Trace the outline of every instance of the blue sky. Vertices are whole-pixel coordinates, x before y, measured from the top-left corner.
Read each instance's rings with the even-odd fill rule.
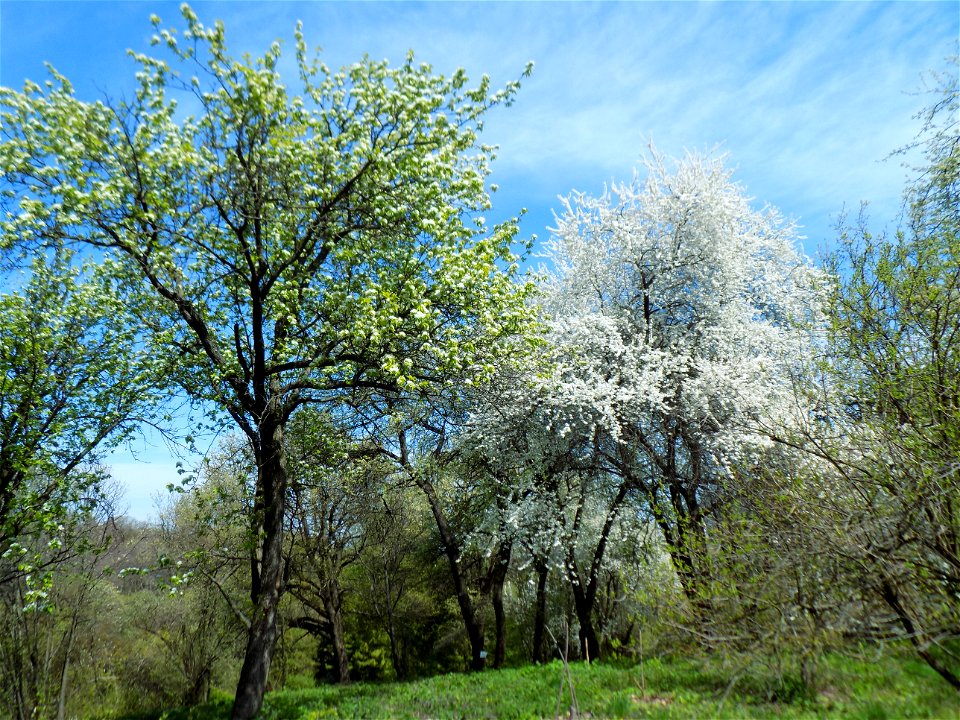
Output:
[[[799,223],[808,255],[829,244],[837,214],[869,199],[876,226],[895,220],[906,175],[898,159],[883,161],[891,151],[911,141],[919,127],[913,115],[930,101],[919,92],[926,72],[946,69],[945,57],[955,53],[960,24],[957,2],[661,3],[497,3],[193,2],[203,22],[223,19],[232,51],[260,54],[277,37],[290,49],[295,20],[302,19],[308,43],[320,47],[329,66],[348,64],[366,54],[400,63],[408,49],[446,75],[462,65],[475,78],[486,71],[498,85],[518,77],[529,59],[537,64],[513,107],[495,110],[487,119],[484,141],[501,146],[492,179],[500,188],[494,199],[497,216],[512,215],[526,206],[522,235],[546,237],[559,197],[575,189],[598,193],[607,181],[628,179],[650,140],[668,156],[720,146],[756,204],[772,204]],[[71,79],[81,98],[120,97],[131,92],[135,68],[125,49],[149,50],[151,12],[173,25],[179,22],[178,2],[54,2],[2,0],[0,4],[0,84],[19,88],[25,78],[42,79],[46,60]],[[115,457],[114,474],[128,486],[127,501],[134,516],[144,518],[152,514],[152,494],[177,477],[164,447],[142,445],[142,465],[125,456]]]

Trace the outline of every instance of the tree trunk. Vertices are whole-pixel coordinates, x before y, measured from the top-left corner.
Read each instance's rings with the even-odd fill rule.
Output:
[[[499,546],[494,559],[495,564],[490,573],[490,583],[491,601],[494,609],[496,638],[493,664],[493,668],[501,668],[505,660],[506,646],[506,619],[503,601],[503,589],[509,567],[512,545],[511,541],[503,541]]]
[[[696,614],[703,615],[709,611],[709,600],[703,591],[704,585],[708,579],[706,564],[706,539],[702,514],[696,499],[696,490],[685,489],[683,480],[673,473],[666,478],[668,499],[661,496],[655,488],[645,488],[646,495],[654,511],[654,516],[666,543],[669,556],[685,596]]]
[[[65,720],[66,716],[66,708],[68,681],[68,676],[70,655],[69,650],[65,656],[61,677],[60,689],[58,698],[57,713],[57,720]]]
[[[264,422],[261,426],[261,445],[258,455],[258,493],[262,508],[260,516],[260,563],[252,584],[254,607],[245,654],[231,716],[232,720],[250,720],[258,714],[261,708],[278,633],[278,608],[283,588],[283,525],[285,510],[287,474],[282,425],[277,423],[267,429]]]
[[[330,580],[327,591],[323,594],[324,609],[330,624],[330,634],[334,652],[335,671],[338,683],[345,684],[350,683],[349,666],[349,661],[346,649],[340,597],[340,586],[335,580]]]
[[[881,581],[880,593],[886,603],[896,614],[915,649],[922,659],[948,683],[955,689],[960,691],[960,678],[949,668],[930,652],[922,630],[918,629],[901,601],[900,594],[885,576]]]
[[[580,585],[574,583],[573,588],[575,610],[579,626],[580,653],[582,658],[590,662],[597,660],[600,654],[600,645],[593,619],[593,596],[585,591]]]
[[[391,654],[391,658],[395,674],[397,680],[403,680],[407,678],[406,665],[400,653],[396,630],[394,612],[394,603],[392,595],[392,590],[388,565],[385,560],[384,565],[384,574],[386,603],[385,607],[388,621],[388,634],[390,642]]]
[[[210,691],[211,670],[209,666],[202,669],[196,677],[190,689],[187,693],[184,699],[185,705],[192,707],[209,701]]]
[[[683,532],[666,520],[657,519],[665,541],[670,559],[679,581],[681,588],[692,606],[698,607],[700,595],[697,576],[689,549],[683,540]]]
[[[535,605],[533,636],[532,661],[536,663],[542,663],[546,661],[546,592],[549,566],[545,559],[536,558],[534,562],[538,577]]]
[[[568,546],[568,572],[571,582],[579,625],[580,649],[582,656],[591,662],[600,658],[600,646],[598,634],[593,620],[600,574],[607,544],[619,511],[632,485],[628,480],[624,479],[609,507],[591,561],[588,575],[585,584],[576,559],[574,545]]]
[[[494,610],[495,620],[495,629],[496,635],[493,667],[498,669],[502,667],[505,661],[506,641],[506,623],[503,602],[503,584],[499,583],[492,591],[492,602]]]
[[[68,697],[68,680],[70,661],[78,620],[78,610],[75,610],[71,617],[71,622],[64,655],[64,661],[61,673],[57,710],[57,720],[65,720],[66,714],[66,708]],[[84,591],[84,598],[87,592]]]
[[[475,612],[460,566],[459,546],[447,522],[434,487],[430,481],[417,473],[413,473],[415,481],[425,495],[433,513],[448,562],[460,610],[471,647],[471,670],[478,671],[483,669],[485,664],[484,651],[484,639],[482,621]]]

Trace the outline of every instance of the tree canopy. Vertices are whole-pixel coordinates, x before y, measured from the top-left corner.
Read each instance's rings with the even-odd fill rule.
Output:
[[[121,441],[135,426],[156,414],[157,366],[135,342],[135,335],[125,322],[127,314],[110,281],[99,269],[73,263],[70,252],[61,247],[33,260],[20,286],[0,296],[0,554],[19,557],[28,551],[21,543],[27,536],[45,533],[52,538],[68,513],[95,504],[102,473],[96,465],[106,448]],[[13,566],[30,569],[28,557]]]
[[[280,548],[287,484],[283,443],[283,427],[301,404],[332,403],[342,410],[344,393],[355,391],[429,393],[452,371],[466,368],[481,377],[493,370],[487,359],[501,337],[518,332],[527,317],[512,248],[515,220],[488,229],[480,213],[491,206],[485,183],[493,150],[477,142],[485,111],[510,102],[519,84],[492,92],[488,78],[471,88],[463,71],[443,78],[410,55],[399,68],[368,59],[334,72],[312,56],[298,27],[295,50],[300,87],[291,92],[277,71],[282,47],[276,42],[262,57],[236,60],[228,54],[223,24],[208,27],[185,5],[183,30],[157,28],[155,43],[165,46],[173,62],[136,53],[138,89],[131,100],[89,103],[76,98],[68,80],[54,70],[44,86],[29,82],[21,92],[2,90],[3,139],[0,160],[5,179],[3,243],[62,244],[93,249],[120,286],[127,306],[136,317],[138,338],[153,352],[177,356],[170,377],[190,396],[232,419],[251,444],[259,474],[251,530],[259,545],[250,599],[257,608],[234,716],[251,717],[259,709],[276,635],[276,606],[283,586]]]

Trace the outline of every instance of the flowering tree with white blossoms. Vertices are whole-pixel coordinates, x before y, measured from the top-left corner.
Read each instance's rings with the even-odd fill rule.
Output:
[[[754,449],[770,442],[764,428],[799,417],[793,383],[802,361],[814,349],[826,280],[798,251],[796,229],[772,209],[755,210],[718,157],[690,155],[672,167],[654,152],[646,165],[647,178],[613,186],[599,198],[574,193],[568,200],[547,249],[553,268],[544,291],[555,364],[549,377],[539,380],[537,392],[565,418],[555,431],[580,433],[604,469],[620,478],[622,493],[640,493],[662,531],[683,587],[696,608],[700,600],[700,581],[709,575],[705,519],[722,504],[723,485]]]
[[[450,372],[469,369],[482,377],[499,338],[514,333],[527,315],[511,249],[517,222],[486,228],[480,213],[491,206],[485,185],[493,150],[477,142],[485,111],[510,101],[519,84],[492,92],[487,77],[471,89],[462,70],[443,78],[409,56],[398,68],[369,58],[336,72],[310,56],[298,27],[295,49],[300,85],[295,93],[281,80],[279,42],[258,58],[237,60],[228,53],[222,23],[207,27],[186,4],[182,31],[157,27],[156,44],[165,46],[172,61],[135,53],[139,86],[131,99],[114,104],[78,100],[68,80],[55,72],[43,86],[29,82],[22,91],[0,90],[0,171],[3,177],[3,238],[30,237],[96,249],[124,288],[126,304],[138,316],[140,341],[160,355],[179,358],[172,382],[234,423],[249,441],[257,466],[255,502],[249,521],[252,541],[251,626],[232,717],[249,719],[259,712],[278,632],[277,609],[283,588],[282,542],[288,479],[284,449],[284,427],[299,406],[316,403],[343,409],[344,393],[357,390],[427,395],[442,387]],[[188,116],[178,109],[177,96],[195,113]]]
[[[569,583],[578,620],[581,657],[595,659],[600,656],[599,629],[594,622],[593,615],[606,549],[629,487],[606,469],[594,451],[594,438],[589,424],[579,422],[589,408],[574,411],[551,394],[551,384],[545,381],[544,366],[531,362],[517,374],[501,377],[482,394],[467,433],[460,439],[462,452],[468,453],[485,472],[499,503],[490,511],[486,523],[494,537],[515,539],[529,557],[520,562],[531,565],[537,578],[532,643],[534,661],[544,661],[548,629],[546,601],[547,578],[551,570],[559,570]]]

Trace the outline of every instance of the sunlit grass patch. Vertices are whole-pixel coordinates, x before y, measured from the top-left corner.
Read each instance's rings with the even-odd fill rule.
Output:
[[[395,718],[424,719],[497,718],[521,720],[527,718],[657,718],[661,720],[767,718],[849,718],[859,720],[890,720],[902,718],[960,718],[960,696],[922,663],[894,654],[868,654],[860,656],[831,655],[823,660],[818,689],[805,693],[790,685],[797,680],[756,674],[739,676],[720,658],[674,657],[652,659],[642,664],[574,663],[566,670],[561,662],[470,674],[450,674],[404,683],[366,683],[268,692],[261,715],[262,720],[319,720],[323,718]],[[140,717],[146,720],[218,720],[230,717],[230,700],[224,698],[207,705]]]

